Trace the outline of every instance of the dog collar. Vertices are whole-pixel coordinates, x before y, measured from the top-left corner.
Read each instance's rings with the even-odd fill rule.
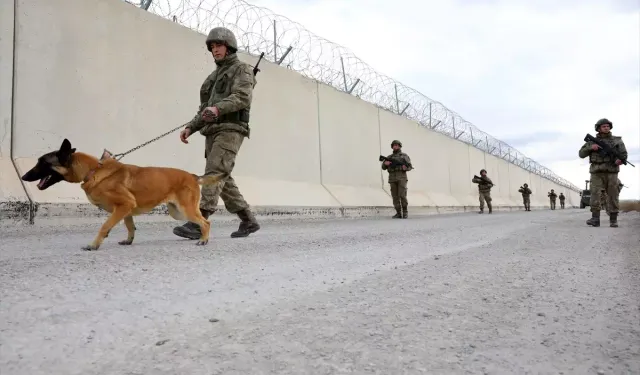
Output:
[[[83,180],[84,183],[88,182],[89,180],[102,165],[102,163],[100,160],[97,167],[90,170],[87,174]]]

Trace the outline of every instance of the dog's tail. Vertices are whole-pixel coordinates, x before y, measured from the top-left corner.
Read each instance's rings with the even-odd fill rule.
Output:
[[[193,175],[196,179],[199,185],[210,185],[215,184],[221,181],[226,179],[231,174],[227,173],[220,173],[222,174],[212,175],[207,175],[201,176]]]

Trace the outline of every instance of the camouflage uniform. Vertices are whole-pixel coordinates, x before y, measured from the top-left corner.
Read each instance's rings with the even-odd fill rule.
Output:
[[[205,41],[208,50],[212,51],[211,43],[224,44],[227,48],[227,56],[215,62],[217,67],[204,81],[199,91],[200,105],[194,118],[186,125],[191,135],[198,131],[205,137],[205,150],[204,155],[206,159],[205,174],[210,175],[232,172],[235,165],[235,160],[245,137],[250,137],[249,116],[256,79],[250,65],[239,60],[237,53],[237,42],[233,33],[226,28],[218,27],[211,30]],[[239,229],[231,234],[231,237],[245,237],[261,228],[252,213],[248,204],[240,192],[233,178],[229,176],[225,181],[213,186],[203,186],[201,192],[200,210],[206,219],[216,210],[219,197],[223,198],[226,209],[231,213],[237,214],[241,221]],[[174,234],[190,239],[199,238],[201,229],[195,224],[189,222],[174,229]],[[208,122],[203,116],[204,108],[215,107],[219,110],[218,118]]]
[[[551,192],[547,194],[550,199],[550,206],[551,210],[555,210],[556,204],[557,195],[554,191],[554,189],[551,189]]]
[[[490,214],[492,213],[492,199],[490,193],[491,188],[494,186],[490,178],[486,174],[486,170],[482,169],[480,172],[481,178],[477,179],[475,175],[471,182],[478,184],[479,196],[480,210],[479,212],[480,214],[484,212],[484,202],[486,201],[488,209]],[[485,175],[481,176],[484,171]]]
[[[381,167],[381,168],[388,171],[388,182],[390,187],[393,203],[396,213],[392,218],[408,218],[407,185],[408,181],[407,172],[413,170],[410,157],[401,151],[402,143],[395,139],[391,144],[392,149],[394,144],[397,144],[400,148],[392,151],[394,152],[386,157],[391,161],[398,163],[405,163],[407,166],[405,170],[401,165],[393,165],[387,166],[383,161]]]
[[[608,201],[608,196],[604,188],[601,192],[601,198],[600,203],[601,201],[601,207],[604,207],[607,215],[610,216],[610,213]],[[618,192],[620,193],[624,185],[622,183],[618,177]]]
[[[527,183],[524,183],[523,186],[518,191],[522,194],[524,206],[526,211],[531,211],[530,206],[530,196],[532,193],[531,189],[529,188]]]
[[[589,157],[590,167],[589,169],[590,175],[591,206],[592,218],[587,221],[587,225],[596,226],[600,225],[601,198],[600,191],[605,190],[607,197],[607,203],[610,215],[610,226],[617,227],[617,216],[619,211],[618,200],[620,191],[618,175],[620,168],[615,162],[614,158],[593,150],[591,142],[587,142],[581,148],[578,153],[580,158],[584,158]],[[629,156],[625,145],[621,137],[612,135],[611,132],[605,133],[600,132],[600,126],[606,124],[613,128],[612,123],[604,117],[595,124],[595,130],[598,132],[596,138],[605,143],[618,152],[620,159],[624,161]]]
[[[565,200],[566,198],[562,192],[561,192],[559,196],[560,203],[561,205],[561,209],[564,209],[565,207]]]

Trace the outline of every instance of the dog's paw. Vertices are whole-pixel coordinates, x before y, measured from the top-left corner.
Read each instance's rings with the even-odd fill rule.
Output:
[[[133,241],[133,239],[130,240],[128,239],[120,241],[117,243],[120,245],[131,245]]]
[[[93,251],[98,250],[99,246],[95,246],[90,244],[91,245],[89,245],[82,247],[82,250],[89,251]]]
[[[206,240],[199,240],[196,245],[199,246],[203,246],[207,244],[208,243],[208,239]]]

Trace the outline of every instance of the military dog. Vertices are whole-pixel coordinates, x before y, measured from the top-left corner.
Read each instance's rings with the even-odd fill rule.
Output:
[[[619,202],[619,210],[624,213],[627,212],[635,211],[636,212],[640,212],[640,200],[622,200],[620,201]]]
[[[202,234],[196,245],[207,245],[209,237],[210,224],[201,214],[199,209],[200,195],[200,185],[214,184],[227,178],[229,174],[221,174],[213,176],[198,176],[177,168],[153,167],[144,167],[121,163],[112,157],[111,153],[105,150],[101,159],[81,152],[77,152],[66,137],[58,150],[47,153],[38,158],[37,164],[22,176],[22,180],[30,182],[38,180],[37,189],[44,190],[59,182],[80,183],[89,201],[96,206],[103,209],[111,214],[99,231],[93,242],[81,249],[88,250],[97,250],[112,228],[123,219],[128,232],[127,239],[117,242],[121,245],[131,245],[134,239],[135,229],[133,217],[150,211],[159,204],[167,203],[170,216],[177,220],[188,220],[199,224]]]

